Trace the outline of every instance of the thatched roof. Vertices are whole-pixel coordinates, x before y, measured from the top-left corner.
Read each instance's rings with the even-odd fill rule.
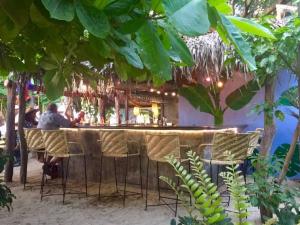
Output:
[[[189,80],[198,82],[208,77],[213,79],[217,79],[221,76],[231,77],[233,71],[240,70],[243,72],[246,72],[246,66],[241,64],[241,63],[238,59],[230,63],[226,62],[230,59],[234,50],[229,46],[224,43],[219,36],[217,32],[213,32],[194,38],[185,38],[186,43],[190,50],[194,59],[195,65],[191,67],[182,67],[174,69],[174,76],[184,77]]]

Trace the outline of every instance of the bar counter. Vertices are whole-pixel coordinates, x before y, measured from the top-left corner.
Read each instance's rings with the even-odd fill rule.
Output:
[[[210,143],[215,132],[220,131],[232,130],[236,131],[238,128],[222,128],[222,129],[211,127],[166,127],[144,126],[113,126],[107,127],[92,127],[70,128],[63,128],[66,132],[69,141],[76,141],[82,143],[84,148],[87,160],[87,173],[88,181],[98,182],[100,169],[100,145],[98,141],[100,138],[100,134],[102,130],[126,130],[128,141],[134,141],[141,150],[143,178],[144,184],[145,184],[145,178],[147,157],[144,138],[145,134],[174,134],[179,136],[181,146],[182,145],[188,145],[191,149],[196,150],[199,145],[205,143]],[[83,160],[79,158],[72,158],[70,161],[70,165],[69,174],[70,178],[83,181]],[[136,158],[129,159],[128,182],[137,184],[139,179],[139,164]],[[112,182],[114,178],[114,174],[113,159],[108,158],[104,158],[103,163],[103,182]],[[154,187],[156,183],[155,177],[156,171],[155,163],[150,163],[149,178],[149,187]],[[124,158],[117,161],[118,173],[118,181],[122,181],[125,162]],[[160,175],[169,176],[175,175],[169,165],[160,165]]]

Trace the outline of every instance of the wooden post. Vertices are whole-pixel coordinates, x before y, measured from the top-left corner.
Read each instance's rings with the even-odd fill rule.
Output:
[[[115,96],[114,101],[115,99],[115,111],[116,115],[117,125],[120,125],[121,123],[120,110],[120,106],[118,94],[116,92]]]
[[[100,124],[103,125],[104,125],[106,121],[106,117],[105,113],[106,103],[105,98],[106,97],[102,96],[98,99],[99,112],[100,116]]]
[[[27,173],[28,154],[27,150],[27,146],[25,138],[24,129],[25,114],[26,108],[26,102],[25,97],[26,85],[27,77],[25,73],[19,75],[19,111],[18,130],[20,146],[21,163],[20,174],[20,181],[22,184],[26,183]]]
[[[129,113],[128,98],[128,93],[126,90],[125,95],[125,116],[126,124],[130,123],[129,122]]]
[[[9,157],[9,159],[5,166],[5,171],[4,178],[5,182],[12,182],[13,178],[13,167],[14,165],[13,152],[15,148],[16,144],[15,122],[15,111],[16,91],[16,83],[13,81],[9,81],[8,85],[7,86],[7,103],[6,124],[6,153]]]

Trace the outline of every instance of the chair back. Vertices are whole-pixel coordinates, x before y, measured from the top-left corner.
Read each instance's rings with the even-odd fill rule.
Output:
[[[127,135],[125,131],[123,130],[102,130],[100,131],[101,149],[102,153],[107,156],[111,155],[112,156],[118,156],[127,155],[128,153],[127,139]]]
[[[44,151],[45,149],[44,143],[43,141],[41,129],[37,128],[24,128],[25,137],[27,145],[29,151]]]
[[[147,154],[150,160],[161,162],[165,162],[166,161],[165,157],[171,155],[172,155],[177,158],[180,159],[180,143],[179,136],[177,135],[157,134],[146,134],[145,137],[145,141],[147,152]]]
[[[240,133],[230,133],[218,132],[214,134],[213,141],[211,157],[212,160],[224,161],[229,161],[244,160],[247,158],[247,154],[249,147],[250,134]]]
[[[61,157],[65,157],[68,156],[69,152],[69,150],[66,136],[65,131],[61,130],[42,130],[42,134],[45,146],[46,153],[51,156]]]
[[[255,149],[255,148],[259,147],[259,141],[261,137],[261,132],[257,131],[253,131],[255,132],[249,132],[249,146],[247,154],[249,156],[251,156],[253,152]]]

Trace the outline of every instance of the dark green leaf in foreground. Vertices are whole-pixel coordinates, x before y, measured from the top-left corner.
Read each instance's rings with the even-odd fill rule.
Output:
[[[76,12],[79,19],[82,24],[89,32],[97,37],[101,38],[105,38],[109,33],[110,29],[110,25],[107,17],[104,13],[104,12],[92,6],[84,5],[79,1],[81,0],[77,0],[75,6],[76,4]]]
[[[179,32],[185,35],[190,36],[196,36],[207,33],[210,27],[210,23],[208,18],[207,7],[207,0],[163,0],[163,3],[168,19]]]
[[[74,8],[73,1],[69,0],[42,0],[42,2],[47,10],[49,11],[51,17],[55,19],[67,21],[72,21],[74,18],[75,11]]]
[[[256,63],[254,58],[251,53],[251,49],[250,46],[243,38],[240,31],[238,30],[236,26],[232,24],[228,18],[224,15],[217,12],[219,18],[219,22],[218,26],[220,30],[221,30],[225,33],[227,37],[235,47],[236,50],[248,66],[251,71],[255,70],[256,68]]]
[[[137,44],[139,45],[140,55],[143,61],[145,66],[150,70],[152,74],[162,80],[166,81],[171,79],[171,66],[168,55],[163,46],[158,36],[152,23],[148,22],[140,28],[137,34]]]

